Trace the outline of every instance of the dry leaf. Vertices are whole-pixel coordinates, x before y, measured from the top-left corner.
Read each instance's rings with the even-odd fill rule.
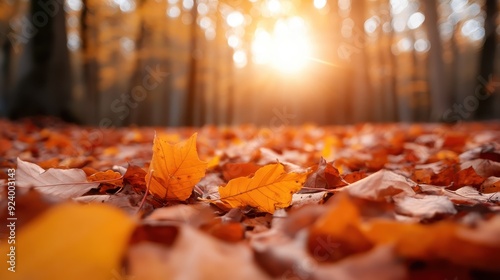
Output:
[[[129,165],[123,177],[124,181],[124,182],[128,183],[137,191],[142,190],[146,191],[146,183],[145,179],[146,173],[143,169],[137,166],[133,165]]]
[[[489,193],[500,192],[500,177],[492,177],[494,176],[487,178],[483,183],[480,188],[480,191],[483,193]]]
[[[249,176],[255,173],[255,172],[261,167],[252,162],[248,162],[250,163],[228,163],[223,166],[222,167],[222,172],[223,176],[226,181],[229,181],[235,178]]]
[[[228,204],[232,207],[252,206],[258,208],[260,211],[272,213],[278,208],[284,208],[289,206],[292,200],[292,194],[300,190],[306,178],[307,173],[286,173],[282,164],[278,163],[264,166],[258,170],[252,178],[242,177],[231,180],[225,187],[219,187],[221,201]]]
[[[315,171],[309,175],[304,185],[304,188],[312,188],[327,189],[341,187],[347,185],[347,184],[341,177],[338,171],[332,164],[327,162],[322,156],[318,165],[316,171]]]
[[[251,280],[256,279],[271,279],[253,262],[253,253],[245,244],[239,243],[227,243],[216,239],[206,234],[187,226],[181,227],[171,248],[167,248],[150,242],[144,242],[133,245],[129,250],[128,255],[128,259],[130,275],[137,279],[247,279]]]
[[[403,262],[395,254],[392,246],[382,245],[362,254],[356,255],[348,259],[346,259],[332,265],[319,266],[317,270],[313,272],[315,277],[314,279],[332,279],[355,280],[363,280],[382,279],[389,280],[408,279],[407,271]]]
[[[457,212],[453,204],[448,197],[444,196],[432,195],[426,195],[418,198],[406,196],[401,198],[395,198],[397,208],[398,212],[411,215],[416,217],[423,218],[431,218],[438,214],[456,214]]]
[[[461,187],[466,186],[472,186],[476,188],[480,188],[479,187],[485,180],[486,179],[477,174],[473,167],[471,166],[467,168],[462,170],[461,170],[455,174],[453,186],[449,189],[455,190]]]
[[[99,279],[106,280],[113,279],[114,275],[119,272],[122,255],[134,225],[133,221],[120,211],[115,208],[103,205],[84,205],[68,203],[51,208],[25,226],[16,235],[16,272],[12,273],[5,268],[0,270],[0,279],[71,279],[76,280]],[[9,252],[12,245],[2,242],[0,246],[0,252]]]
[[[326,197],[327,197],[328,193],[327,191],[320,191],[322,192],[310,193],[301,193],[293,194],[292,201],[291,206],[292,204],[292,209],[297,209],[307,205],[322,204]]]
[[[500,250],[500,239],[498,234],[500,231],[500,217],[493,217],[492,219],[483,222],[472,228],[448,221],[442,221],[429,225],[405,223],[390,221],[379,220],[363,227],[365,236],[373,242],[379,244],[394,244],[399,255],[407,258],[433,260],[447,260],[456,264],[490,270],[499,270],[500,256],[497,251]]]
[[[134,215],[138,212],[139,206],[144,196],[143,194],[136,193],[131,186],[126,186],[119,192],[111,195],[107,194],[95,195],[87,195],[79,197],[73,200],[83,203],[94,203],[111,205],[115,207],[119,208],[130,215]],[[153,206],[146,200],[144,204],[141,209],[143,212],[147,213],[153,210]]]
[[[150,191],[153,195],[165,200],[186,200],[191,194],[195,185],[205,174],[207,168],[207,164],[199,159],[196,147],[196,138],[197,134],[193,134],[187,141],[181,142],[173,145],[168,142],[168,137],[162,136],[156,136],[154,140],[153,149],[153,156],[146,179],[147,183],[151,179]]]
[[[485,194],[480,193],[477,189],[474,188],[469,186],[465,186],[455,191],[450,191],[444,194],[454,194],[458,195],[457,197],[453,196],[449,197],[454,200],[465,201],[476,203],[481,202],[481,203],[492,202],[496,202],[500,201],[500,192],[497,192]]]
[[[91,189],[97,187],[100,183],[88,183],[86,175],[84,171],[80,169],[52,169],[45,170],[36,164],[24,161],[18,158],[17,161],[17,187],[34,187],[42,193],[57,196],[61,198],[73,198],[81,196]]]
[[[380,200],[387,196],[391,196],[403,192],[411,196],[416,194],[412,187],[416,186],[416,183],[394,172],[387,170],[381,170],[365,178],[343,188],[342,189],[347,191],[354,196],[371,199]]]
[[[198,182],[195,187],[195,192],[199,194],[203,199],[219,199],[219,195],[218,188],[221,185],[225,184],[224,180],[221,179],[217,173],[209,173]]]
[[[101,183],[100,181],[106,181],[101,184],[105,184],[115,186],[123,186],[123,179],[121,174],[112,170],[108,170],[106,171],[98,172],[93,174],[87,178],[88,181],[93,182],[97,182]],[[117,180],[112,180],[115,179]]]
[[[372,245],[362,232],[359,226],[361,222],[361,215],[360,210],[347,193],[343,192],[335,195],[327,204],[329,208],[328,211],[318,218],[316,222],[312,225],[308,239],[308,246],[309,250],[318,261],[336,261],[344,258],[349,255],[364,252],[371,249]]]
[[[207,204],[202,204],[186,205],[181,204],[177,205],[155,209],[144,221],[168,221],[174,223],[182,224],[186,224],[190,225],[194,227],[199,227],[200,225],[209,223],[214,217],[213,209]]]

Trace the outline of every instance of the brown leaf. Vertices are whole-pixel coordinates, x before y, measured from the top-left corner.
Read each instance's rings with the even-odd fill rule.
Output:
[[[476,159],[472,160],[461,163],[460,168],[461,170],[466,169],[470,167],[473,167],[476,173],[480,176],[484,178],[486,178],[492,176],[500,177],[500,162],[490,161],[492,160],[480,159]]]
[[[340,187],[347,185],[347,183],[341,178],[340,174],[336,168],[331,163],[327,163],[325,159],[321,157],[318,165],[316,171],[313,171],[308,177],[304,185],[304,188],[311,188],[328,189]]]
[[[139,243],[134,245],[128,250],[127,259],[129,273],[138,279],[164,279],[167,275],[169,279],[247,279],[251,280],[258,279],[271,279],[253,262],[253,253],[245,244],[239,243],[226,243],[201,232],[190,227],[184,226],[180,228],[174,242],[169,249],[162,246],[158,246],[153,243]]]
[[[452,202],[445,196],[430,195],[426,195],[421,197],[411,197],[407,196],[400,198],[395,198],[397,209],[398,212],[420,218],[425,218],[429,219],[433,217],[437,214],[456,214],[457,212]]]
[[[374,221],[368,226],[364,227],[365,236],[375,243],[380,244],[395,244],[397,253],[407,258],[433,260],[446,260],[460,265],[498,271],[498,264],[500,261],[500,255],[497,253],[500,248],[500,217],[495,217],[482,223],[473,229],[462,225],[448,221],[442,221],[428,225],[405,223],[400,223],[392,221]]]
[[[255,173],[260,167],[260,166],[252,162],[248,162],[250,163],[228,163],[223,165],[222,168],[222,172],[224,180],[229,181],[235,178],[242,177],[246,177],[251,175]]]
[[[367,177],[368,176],[365,171],[356,171],[354,172],[348,173],[343,175],[342,178],[343,180],[349,184],[351,184],[360,180]]]
[[[493,177],[493,176],[486,179],[481,186],[479,190],[483,193],[489,193],[500,192],[500,177]]]
[[[123,177],[124,182],[129,184],[133,187],[136,192],[141,191],[145,191],[146,189],[146,180],[145,182],[146,171],[138,166],[133,165],[129,165]]]
[[[408,179],[403,176],[388,170],[381,170],[365,178],[350,185],[343,187],[342,190],[345,190],[354,196],[377,200],[381,200],[388,196],[392,196],[402,192],[411,196],[415,194],[413,188],[417,184],[409,179]]]
[[[347,193],[341,193],[333,197],[335,198],[328,203],[329,208],[327,212],[318,219],[311,228],[308,239],[308,248],[310,253],[315,257],[317,261],[337,261],[350,255],[367,251],[371,249],[373,245],[364,235],[359,227],[361,220],[361,215],[359,210]]]
[[[461,187],[466,186],[470,186],[474,187],[478,189],[480,186],[485,180],[486,179],[478,175],[472,166],[471,166],[456,173],[456,174],[454,178],[454,183],[452,187],[449,189],[455,190]]]
[[[168,207],[155,209],[145,220],[149,222],[154,221],[158,222],[161,221],[175,222],[181,224],[186,224],[190,225],[194,227],[198,227],[204,224],[207,224],[215,217],[213,211],[208,204],[203,204],[185,205],[181,204]]]

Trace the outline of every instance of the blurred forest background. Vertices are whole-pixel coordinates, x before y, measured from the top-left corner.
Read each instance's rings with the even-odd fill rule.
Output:
[[[408,0],[153,0],[0,0],[0,116],[15,118],[36,114],[54,115],[82,123],[105,126],[137,125],[187,125],[252,123],[274,126],[312,122],[319,124],[333,124],[375,121],[438,121],[451,122],[500,118],[500,0],[454,0],[450,1]]]

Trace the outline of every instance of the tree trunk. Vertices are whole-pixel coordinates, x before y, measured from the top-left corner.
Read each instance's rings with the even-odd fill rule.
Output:
[[[34,115],[47,115],[59,117],[67,121],[76,121],[68,109],[71,96],[69,55],[66,43],[65,13],[61,4],[54,0],[32,0],[28,21],[36,31],[27,36],[27,45],[23,48],[21,56],[20,78],[14,89],[12,102],[9,111],[9,116],[14,119]]]
[[[477,78],[477,84],[476,89],[479,91],[476,97],[478,100],[478,106],[475,112],[475,118],[483,120],[494,117],[495,113],[497,118],[500,117],[500,113],[494,111],[495,100],[487,100],[489,99],[500,98],[497,96],[492,96],[495,91],[494,81],[491,79],[494,75],[496,39],[496,26],[495,22],[497,14],[497,1],[493,0],[488,0],[486,3],[486,17],[484,25],[485,31],[485,39],[481,54],[479,74]]]
[[[443,55],[442,44],[438,28],[438,21],[439,19],[437,11],[437,3],[433,0],[423,0],[426,18],[424,22],[424,26],[426,28],[431,48],[430,46],[428,56],[428,80],[431,106],[430,119],[432,121],[436,121],[441,120],[443,115],[449,106],[448,101],[449,91],[446,82],[446,76]]]

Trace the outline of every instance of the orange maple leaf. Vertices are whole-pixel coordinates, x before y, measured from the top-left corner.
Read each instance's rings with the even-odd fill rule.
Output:
[[[186,200],[190,196],[195,185],[205,174],[207,167],[207,163],[200,160],[196,148],[196,138],[197,134],[195,132],[188,140],[173,145],[168,142],[169,138],[162,136],[156,136],[154,140],[153,149],[153,155],[148,174],[146,176],[146,182],[150,182],[149,191],[155,196],[165,200]]]
[[[308,173],[286,173],[282,164],[279,163],[275,164],[270,164],[258,169],[252,178],[245,177],[241,177],[230,180],[228,184],[223,187],[219,187],[220,200],[234,208],[242,206],[250,206],[258,208],[261,211],[272,213],[278,208],[284,208],[290,205],[292,198],[292,194],[300,190],[303,185]]]

